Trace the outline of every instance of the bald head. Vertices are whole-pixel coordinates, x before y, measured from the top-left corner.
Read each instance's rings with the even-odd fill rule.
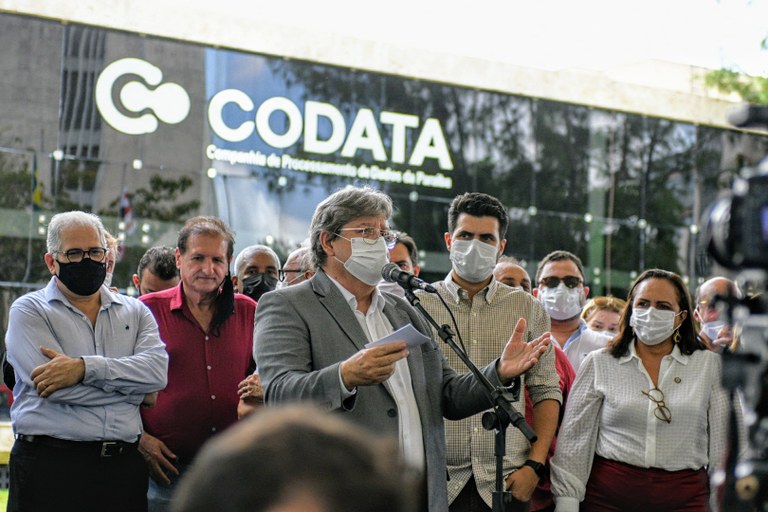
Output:
[[[236,257],[234,266],[235,274],[232,278],[236,290],[240,293],[244,293],[246,279],[257,274],[270,276],[277,283],[279,276],[280,263],[278,256],[270,247],[263,245],[252,245],[243,249]]]
[[[531,293],[531,282],[530,277],[526,270],[514,260],[502,258],[496,265],[493,272],[494,279],[509,286],[516,287],[521,287],[526,293]]]
[[[315,272],[312,260],[311,247],[301,247],[290,253],[283,266],[284,282],[286,286],[294,285],[309,279],[313,276]]]
[[[706,281],[699,286],[696,291],[696,306],[694,312],[694,316],[699,323],[709,322],[714,321],[719,319],[719,314],[716,308],[715,299],[716,296],[726,297],[731,296],[736,297],[740,297],[740,293],[737,286],[732,280],[722,277],[715,277]]]

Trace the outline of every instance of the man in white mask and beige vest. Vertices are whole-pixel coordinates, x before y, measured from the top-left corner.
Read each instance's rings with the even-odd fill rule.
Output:
[[[484,389],[472,374],[458,375],[448,364],[425,322],[413,307],[398,297],[376,290],[383,268],[389,261],[388,248],[394,245],[395,237],[388,224],[392,211],[391,198],[370,188],[347,187],[331,195],[317,206],[310,227],[311,248],[317,272],[310,280],[263,295],[256,312],[254,336],[254,353],[265,392],[266,405],[300,401],[312,401],[378,433],[398,440],[405,460],[424,476],[423,496],[425,503],[418,510],[445,512],[448,508],[446,486],[446,455],[443,418],[458,419],[475,414],[491,405]],[[509,385],[513,378],[529,370],[548,349],[548,337],[526,344],[522,331],[496,351],[496,357],[481,370],[495,385]],[[381,338],[408,324],[426,336],[423,343],[409,346],[401,339],[373,347],[367,344]]]
[[[452,264],[451,271],[444,280],[433,284],[455,318],[469,357],[478,366],[492,362],[516,329],[524,329],[526,340],[549,338],[549,320],[541,304],[528,293],[496,281],[492,274],[497,261],[505,246],[508,217],[505,208],[497,198],[481,193],[467,193],[456,197],[451,204],[448,214],[448,231],[444,236]],[[561,394],[552,346],[521,379],[532,397],[534,420],[532,426],[539,439],[532,446],[518,429],[512,428],[507,430],[504,464],[505,488],[512,493],[513,503],[507,505],[506,511],[527,511],[533,491],[546,471],[544,464],[557,424]],[[446,422],[449,482],[448,489],[451,512],[491,511],[495,480],[494,431],[486,431],[482,425],[482,414],[465,419]],[[421,303],[439,324],[451,324],[451,317],[436,294],[418,293]],[[468,371],[455,353],[449,352],[447,356],[449,363],[460,372]],[[525,399],[521,391],[519,400],[512,406],[524,415]]]

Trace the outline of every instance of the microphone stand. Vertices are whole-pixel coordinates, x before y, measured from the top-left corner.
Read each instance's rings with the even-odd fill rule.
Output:
[[[452,331],[447,324],[439,325],[434,319],[423,307],[411,288],[403,285],[407,299],[436,330],[439,336],[456,354],[473,374],[485,389],[493,405],[493,411],[488,411],[483,414],[482,421],[483,427],[487,430],[495,430],[495,446],[496,470],[495,489],[493,493],[492,508],[493,512],[505,512],[505,503],[511,503],[512,493],[504,490],[503,461],[506,445],[506,429],[511,424],[520,430],[530,443],[534,443],[537,439],[537,435],[526,422],[524,417],[512,407],[511,403],[519,399],[520,387],[520,379],[518,375],[513,381],[513,391],[501,386],[494,386],[455,342]]]

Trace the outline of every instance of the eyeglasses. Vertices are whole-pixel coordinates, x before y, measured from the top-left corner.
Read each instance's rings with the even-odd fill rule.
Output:
[[[546,277],[540,280],[540,285],[542,284],[548,288],[556,288],[561,281],[569,288],[574,288],[580,285],[582,281],[579,277],[573,276],[568,276],[561,278],[554,276]]]
[[[94,247],[86,250],[80,249],[72,249],[65,251],[54,251],[58,254],[63,254],[69,263],[76,263],[81,262],[86,255],[90,259],[96,262],[102,262],[106,256],[107,250],[106,248]]]
[[[652,402],[656,404],[656,409],[654,409],[654,414],[656,418],[667,423],[671,423],[671,412],[666,405],[663,392],[657,388],[653,388],[648,391],[641,390],[644,395],[648,397]]]
[[[362,228],[342,228],[338,231],[353,231],[359,233],[365,242],[372,245],[376,243],[380,237],[383,238],[388,249],[392,249],[396,245],[397,239],[397,232],[390,230],[381,229],[373,227],[366,227]]]
[[[701,310],[708,310],[713,311],[717,310],[717,303],[713,301],[703,300],[697,303],[698,308]]]
[[[280,282],[284,282],[287,278],[287,274],[292,273],[304,273],[305,271],[301,269],[279,269],[279,280]]]

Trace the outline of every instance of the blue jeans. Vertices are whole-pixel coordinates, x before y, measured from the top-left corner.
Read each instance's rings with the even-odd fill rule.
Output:
[[[167,474],[171,481],[169,486],[156,483],[150,476],[147,496],[148,512],[169,512],[173,496],[180,478],[184,475],[189,466],[177,463],[176,466],[180,475]]]

